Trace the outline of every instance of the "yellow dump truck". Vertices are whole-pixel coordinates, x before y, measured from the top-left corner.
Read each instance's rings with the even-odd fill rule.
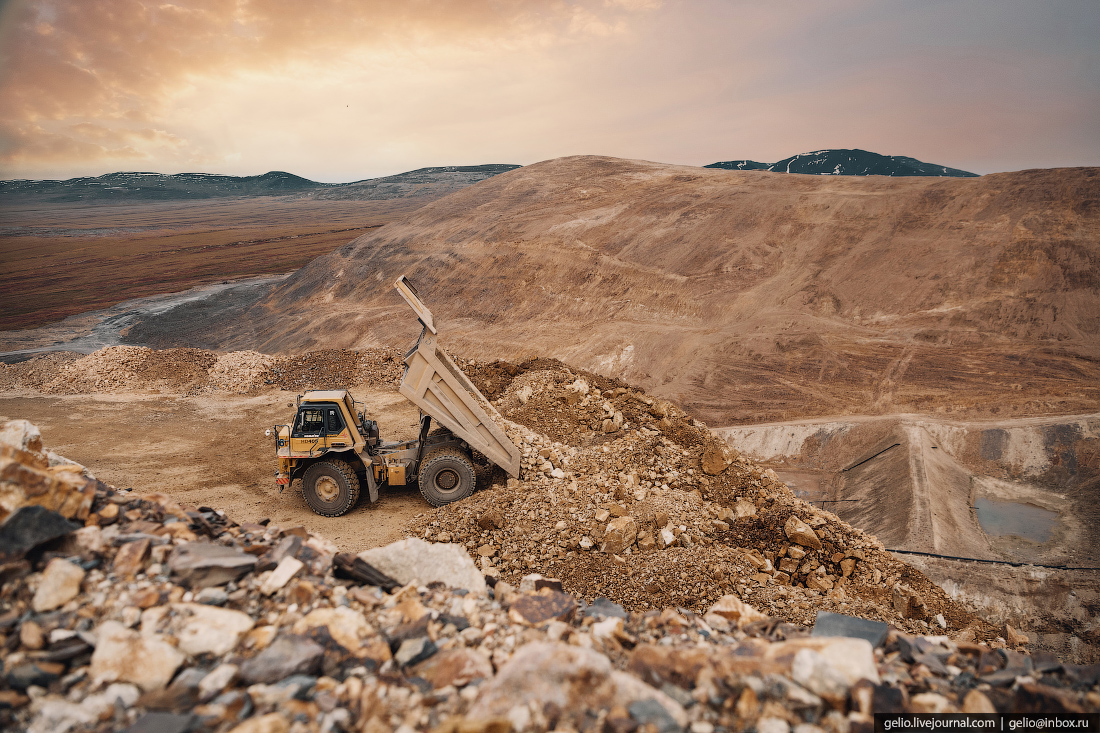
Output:
[[[514,477],[519,475],[520,452],[487,412],[499,414],[438,343],[438,332],[431,312],[422,304],[414,287],[402,276],[393,285],[414,311],[423,328],[417,342],[404,356],[405,369],[399,392],[420,409],[420,429],[417,439],[397,442],[380,441],[378,423],[368,418],[347,390],[310,391],[299,397],[293,424],[274,426],[278,464],[275,481],[281,490],[300,477],[304,498],[313,511],[324,516],[340,516],[354,508],[365,483],[371,503],[378,500],[380,485],[401,486],[416,482],[426,500],[437,507],[469,496],[476,488],[475,456],[483,457]],[[433,419],[441,429],[429,435]]]

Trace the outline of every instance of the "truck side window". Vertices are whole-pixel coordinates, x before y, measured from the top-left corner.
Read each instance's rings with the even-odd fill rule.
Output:
[[[328,434],[332,435],[340,433],[343,429],[343,422],[340,417],[338,410],[331,408],[327,408],[327,430]]]

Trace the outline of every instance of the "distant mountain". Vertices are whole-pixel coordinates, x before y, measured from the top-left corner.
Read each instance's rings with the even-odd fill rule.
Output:
[[[714,163],[703,167],[740,170],[764,169],[773,172],[793,173],[814,175],[899,176],[977,177],[977,174],[944,166],[926,163],[913,158],[898,156],[888,156],[857,149],[831,149],[799,154],[768,165],[745,160]]]
[[[453,166],[424,168],[391,176],[365,180],[346,184],[331,184],[310,193],[310,197],[323,199],[381,200],[432,195],[443,195],[522,166],[511,164],[487,164],[472,166]]]
[[[459,189],[520,166],[509,164],[424,168],[392,176],[341,184],[321,183],[285,172],[273,171],[260,175],[243,177],[201,173],[165,174],[141,172],[123,172],[64,180],[18,180],[0,181],[0,197],[28,197],[43,201],[62,202],[118,200],[171,200],[245,196],[299,195],[325,199],[376,200],[435,194]]]
[[[737,160],[733,161],[718,162],[703,166],[706,168],[712,168],[734,170],[765,170],[769,168],[769,164],[750,160]]]

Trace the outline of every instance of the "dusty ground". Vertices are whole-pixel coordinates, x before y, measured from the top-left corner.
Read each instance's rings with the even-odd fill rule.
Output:
[[[344,517],[324,518],[312,513],[297,490],[280,493],[274,483],[274,444],[263,432],[270,425],[287,422],[293,416],[295,392],[279,391],[253,396],[209,395],[188,397],[133,393],[59,396],[53,397],[0,395],[0,420],[27,418],[39,426],[45,440],[54,450],[88,467],[99,479],[119,487],[168,494],[183,503],[224,509],[239,521],[257,521],[266,517],[282,526],[300,525],[333,539],[344,551],[355,552],[403,538],[402,523],[431,508],[415,489],[405,490],[384,489],[376,505],[365,501]],[[415,436],[417,410],[394,390],[356,389],[354,394],[381,423],[384,437],[395,439]]]
[[[4,224],[0,241],[0,329],[32,328],[138,297],[185,290],[198,285],[253,275],[290,272],[374,227],[378,227],[418,207],[423,201],[400,199],[392,201],[314,201],[281,196],[193,201],[122,203],[5,203],[0,209]]]

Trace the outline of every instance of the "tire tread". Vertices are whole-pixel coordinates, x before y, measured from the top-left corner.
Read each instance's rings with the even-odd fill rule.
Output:
[[[358,501],[360,492],[360,483],[356,474],[352,467],[345,461],[337,459],[317,461],[306,469],[307,475],[315,466],[324,465],[331,466],[342,474],[349,486],[349,500],[343,509],[336,511],[325,511],[314,506],[306,499],[307,503],[316,514],[328,517],[337,517],[345,514],[355,507]],[[303,486],[303,495],[305,492],[305,486]]]

